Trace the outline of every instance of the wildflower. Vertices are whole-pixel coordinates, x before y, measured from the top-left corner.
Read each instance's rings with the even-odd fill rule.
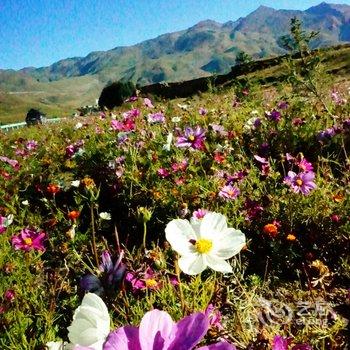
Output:
[[[84,125],[80,122],[78,122],[74,127],[75,130],[81,129],[83,126]]]
[[[340,194],[336,194],[332,196],[333,201],[337,203],[341,203],[344,199],[344,195],[343,195],[339,193]]]
[[[222,330],[224,329],[221,323],[222,317],[220,311],[215,308],[214,305],[210,304],[206,307],[205,314],[208,318],[210,327],[217,328],[218,330]]]
[[[224,200],[229,200],[236,199],[239,194],[240,194],[240,190],[236,187],[233,186],[229,184],[230,185],[226,185],[220,190],[219,195],[219,197],[226,199]]]
[[[217,133],[219,136],[223,137],[227,137],[228,133],[222,125],[211,123],[210,125],[213,131]]]
[[[295,241],[296,240],[296,236],[293,234],[291,233],[287,235],[286,239],[289,241]]]
[[[311,171],[307,172],[303,172],[298,174],[292,171],[289,171],[287,177],[285,177],[284,182],[285,183],[289,185],[295,193],[302,193],[303,195],[307,195],[309,194],[311,190],[315,189],[317,187],[315,183],[313,181],[315,177],[315,173]]]
[[[38,146],[38,142],[34,140],[30,140],[26,142],[25,146],[28,151],[34,151]]]
[[[297,161],[297,165],[302,172],[308,172],[313,171],[313,165],[304,158],[300,159],[302,160]]]
[[[107,212],[101,212],[99,215],[100,219],[103,220],[107,220],[105,221],[111,220],[111,214]]]
[[[27,200],[25,200],[20,203],[25,206],[29,206],[29,201]]]
[[[173,134],[171,131],[167,136],[166,144],[163,145],[163,150],[170,151],[171,146],[173,138]]]
[[[118,257],[115,262],[116,263],[113,263],[112,258],[109,252],[105,250],[102,254],[102,262],[100,266],[99,267],[100,271],[105,273],[107,282],[110,286],[114,286],[121,281],[121,280],[124,275],[126,268],[125,264],[122,261],[125,252],[121,251]]]
[[[122,327],[110,333],[104,346],[104,350],[149,350],[153,349],[162,350],[176,350],[174,349],[190,350],[194,348],[203,338],[207,332],[209,327],[209,322],[208,318],[204,313],[198,312],[188,316],[176,323],[173,321],[168,313],[156,309],[146,313],[142,319],[139,327],[128,326]],[[223,341],[217,342],[219,343],[198,348],[198,350],[210,349],[225,350],[235,350],[235,346]]]
[[[154,105],[153,105],[151,100],[148,98],[144,98],[144,103],[143,101],[144,106],[148,107],[149,108],[154,108]]]
[[[210,212],[204,216],[199,225],[182,219],[175,219],[168,223],[165,230],[166,238],[169,242],[174,250],[180,254],[179,265],[183,272],[187,274],[194,275],[201,273],[208,266],[217,271],[224,272],[232,272],[232,267],[225,260],[230,258],[239,253],[245,244],[245,235],[239,230],[227,227],[226,217],[220,213]]]
[[[164,168],[159,168],[157,171],[157,173],[161,178],[165,178],[170,176],[170,174],[168,170]]]
[[[251,200],[248,198],[247,198],[244,204],[244,207],[246,211],[246,220],[249,221],[250,221],[256,218],[262,213],[264,209],[263,208],[257,201]]]
[[[13,289],[9,289],[5,291],[4,295],[4,299],[9,302],[13,302],[15,300],[16,294],[14,290]]]
[[[174,172],[184,172],[187,168],[188,164],[188,160],[187,159],[183,159],[181,162],[175,163],[172,164],[171,167]]]
[[[80,212],[75,210],[71,211],[70,211],[67,216],[69,216],[67,217],[71,220],[75,220],[80,216]]]
[[[52,183],[48,185],[47,188],[47,192],[53,195],[57,194],[60,190],[60,186],[56,184],[52,184]]]
[[[8,164],[16,171],[18,171],[20,167],[20,165],[18,161],[16,160],[11,159],[5,156],[0,156],[0,160]]]
[[[0,234],[4,233],[6,230],[8,226],[10,226],[13,221],[14,216],[11,214],[6,217],[0,216]]]
[[[244,125],[243,128],[246,132],[250,132],[249,131],[258,129],[261,125],[262,123],[260,118],[256,117],[251,117],[253,118],[248,119]]]
[[[206,109],[202,107],[200,107],[199,110],[199,114],[202,116],[206,115],[208,113],[207,109]]]
[[[195,220],[200,220],[204,218],[207,213],[208,215],[209,211],[206,209],[201,209],[203,208],[196,210],[195,210],[192,215],[192,218]]]
[[[278,222],[274,220],[273,223],[266,224],[263,228],[263,232],[272,238],[275,238],[278,234],[279,224]]]
[[[185,134],[182,136],[178,137],[176,145],[178,147],[191,148],[200,150],[204,148],[205,132],[201,127],[197,126],[195,130],[189,127],[185,128]]]
[[[27,251],[34,250],[43,251],[45,250],[44,245],[43,243],[47,236],[45,232],[32,229],[28,228],[24,228],[17,236],[12,236],[11,241],[12,245],[15,250],[22,250]]]
[[[342,98],[339,92],[333,89],[331,94],[331,98],[333,102],[337,105],[343,105],[347,103],[347,100],[344,98]]]
[[[72,323],[68,328],[68,337],[73,346],[84,346],[96,350],[101,350],[106,348],[103,345],[110,331],[110,319],[107,308],[102,299],[95,294],[91,293],[87,293],[84,297],[80,306],[75,311]]]
[[[97,186],[96,185],[93,179],[87,176],[86,178],[85,176],[85,178],[81,180],[81,183],[88,189],[92,189]]]
[[[161,112],[157,112],[159,113],[149,114],[148,113],[147,119],[149,123],[164,123],[165,121],[165,117],[163,113]]]
[[[73,180],[75,181],[71,181],[71,185],[72,187],[76,187],[76,188],[80,186],[80,180]]]
[[[288,109],[289,105],[288,102],[284,101],[280,101],[277,105],[277,107],[278,109],[283,110]]]
[[[274,109],[271,111],[267,111],[265,112],[265,116],[269,119],[273,121],[278,122],[281,120],[281,113],[278,111]]]
[[[330,139],[336,134],[334,127],[330,127],[332,128],[327,128],[326,130],[319,132],[317,136],[317,140],[322,142]]]

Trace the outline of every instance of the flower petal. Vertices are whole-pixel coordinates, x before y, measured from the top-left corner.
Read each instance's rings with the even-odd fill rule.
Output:
[[[224,273],[232,273],[233,271],[231,265],[224,260],[211,255],[207,255],[206,259],[209,267],[216,271]]]
[[[171,245],[174,250],[181,255],[188,255],[192,253],[193,249],[192,244],[188,241],[193,240],[198,240],[195,232],[190,224],[187,220],[179,219],[174,219],[168,223],[165,230],[166,238]]]
[[[113,332],[111,332],[106,341],[103,347],[104,350],[141,350],[139,339],[139,330],[137,327],[127,326],[126,327],[122,327]]]
[[[175,340],[171,344],[168,350],[185,350],[192,349],[196,345],[197,345],[207,332],[209,325],[209,321],[205,314],[198,312],[184,318],[177,323],[175,327]]]
[[[238,230],[232,228],[228,228],[220,232],[219,232],[214,242],[214,250],[212,255],[214,255],[222,259],[227,259],[239,253],[246,243],[246,239],[244,233]]]
[[[223,215],[218,213],[212,212],[208,212],[204,217],[201,222],[200,229],[200,233],[201,237],[206,238],[215,238],[218,232],[225,230],[227,227],[226,217]]]
[[[156,309],[146,313],[143,317],[140,324],[139,331],[139,337],[141,348],[143,350],[166,349],[165,345],[170,343],[173,339],[174,335],[174,330],[175,324],[168,313]]]
[[[203,255],[204,254],[193,253],[192,254],[185,256],[181,257],[178,262],[179,264],[180,269],[185,273],[189,275],[196,275],[200,273],[207,268],[207,264]]]

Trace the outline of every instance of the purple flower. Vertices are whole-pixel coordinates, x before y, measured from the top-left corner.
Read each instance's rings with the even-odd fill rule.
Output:
[[[209,319],[204,313],[198,312],[184,318],[175,324],[168,313],[156,309],[146,313],[142,319],[139,327],[128,326],[122,327],[111,333],[108,337],[104,345],[104,350],[151,350],[155,349],[160,350],[191,350],[201,341],[207,332],[209,327]],[[222,341],[215,344],[197,348],[203,350],[208,350],[212,349],[221,350],[235,350],[235,347],[227,342]]]
[[[236,199],[239,194],[240,194],[240,190],[237,188],[231,185],[226,185],[220,190],[219,195],[219,197],[223,198],[226,200]]]
[[[27,141],[27,142],[25,146],[28,151],[32,151],[36,149],[38,146],[38,142],[34,140],[31,140]]]
[[[204,148],[205,132],[200,126],[198,126],[194,129],[190,127],[185,128],[185,134],[182,136],[178,137],[176,145],[178,147],[190,148],[201,150]]]
[[[313,165],[304,158],[303,158],[299,161],[297,161],[297,164],[299,168],[302,172],[308,172],[313,171]]]
[[[107,282],[110,286],[114,286],[120,282],[121,281],[126,270],[126,267],[122,260],[124,256],[124,251],[121,251],[114,264],[110,254],[107,250],[102,253],[102,262],[100,266],[99,267],[100,271],[105,273]]]
[[[157,174],[162,178],[166,178],[170,176],[170,174],[168,170],[164,168],[160,168],[157,170]]]
[[[203,209],[201,208],[199,209],[194,211],[192,215],[194,219],[195,219],[199,220],[204,218],[204,217],[209,211],[207,209]]]
[[[47,237],[46,233],[42,231],[38,231],[33,229],[28,228],[24,228],[18,235],[11,238],[11,242],[14,249],[17,250],[22,250],[27,251],[34,250],[43,251],[45,250],[44,245],[44,241]]]
[[[208,111],[206,111],[208,110],[202,107],[200,107],[199,110],[199,114],[202,116],[206,115]]]
[[[331,139],[336,133],[334,128],[332,127],[318,133],[317,138],[318,141],[323,141]]]
[[[271,111],[267,111],[265,112],[265,116],[269,119],[276,122],[279,122],[281,118],[281,113],[278,111],[274,109]]]
[[[311,190],[315,189],[317,187],[315,183],[313,181],[315,177],[315,173],[311,171],[307,172],[303,172],[298,174],[292,171],[289,171],[287,177],[285,177],[284,182],[285,183],[289,185],[295,193],[302,193],[303,195],[307,195],[309,194]]]
[[[153,114],[148,114],[147,118],[149,123],[164,123],[165,121],[165,117],[163,113],[162,112],[158,112]]]
[[[221,312],[217,309],[215,308],[213,304],[209,304],[206,309],[205,312],[206,317],[209,319],[209,323],[210,327],[217,328],[218,330],[222,330],[224,329],[221,323],[222,319],[222,317]]]
[[[283,110],[287,109],[289,106],[288,102],[284,101],[280,101],[277,106],[279,108],[277,109]]]

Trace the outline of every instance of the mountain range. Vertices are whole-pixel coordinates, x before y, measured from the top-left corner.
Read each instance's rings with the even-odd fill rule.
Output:
[[[237,52],[243,51],[249,54],[255,59],[261,59],[286,53],[278,39],[289,32],[289,25],[291,17],[297,17],[302,20],[305,31],[319,31],[319,35],[311,44],[312,48],[334,45],[350,41],[350,5],[321,3],[304,11],[290,10],[278,10],[265,6],[261,6],[246,17],[224,23],[220,23],[210,20],[203,21],[185,30],[161,35],[156,38],[128,47],[117,47],[108,51],[93,52],[84,57],[78,57],[63,59],[47,67],[36,68],[28,67],[18,71],[10,70],[0,70],[0,113],[5,110],[3,106],[7,104],[8,93],[12,94],[10,100],[32,100],[50,108],[54,106],[72,106],[73,102],[77,106],[93,102],[105,84],[111,81],[122,79],[130,80],[142,86],[158,82],[181,81],[210,75],[214,73],[226,73],[234,65]],[[26,96],[26,92],[32,95],[32,99]]]

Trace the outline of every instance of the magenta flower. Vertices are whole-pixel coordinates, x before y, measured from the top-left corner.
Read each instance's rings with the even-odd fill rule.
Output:
[[[102,349],[107,350],[192,350],[201,341],[207,332],[209,327],[209,319],[204,313],[198,312],[184,318],[175,324],[168,313],[156,309],[146,313],[142,319],[139,327],[128,326],[122,327],[111,333],[108,337]],[[226,342],[222,341],[215,344],[201,347],[197,349],[206,350],[214,349],[219,350],[234,350],[237,348]]]
[[[157,174],[162,178],[166,178],[170,176],[170,174],[168,170],[164,168],[160,168],[157,170]]]
[[[190,127],[185,128],[185,132],[183,136],[178,137],[176,145],[177,147],[190,148],[201,150],[204,148],[205,132],[200,126],[198,126],[194,129]]]
[[[205,311],[205,315],[207,316],[209,320],[209,324],[211,328],[216,328],[221,331],[222,330],[225,328],[221,325],[222,317],[221,312],[217,309],[215,308],[213,304],[209,304],[206,309]]]
[[[0,156],[0,160],[4,162],[9,164],[14,170],[18,171],[20,167],[20,165],[18,161],[16,160],[11,159],[5,156]]]
[[[289,350],[290,348],[291,338],[285,338],[281,336],[277,335],[276,335],[273,340],[272,350]],[[297,344],[293,346],[292,346],[291,350],[312,350],[312,347],[308,344]]]
[[[278,122],[281,120],[281,113],[278,111],[274,109],[271,111],[267,111],[265,112],[265,116],[269,119],[273,121]]]
[[[210,212],[206,209],[204,209],[200,208],[200,209],[194,211],[192,215],[194,219],[201,220],[199,219],[203,219],[206,214]]]
[[[240,194],[240,190],[238,188],[231,185],[226,185],[221,189],[219,193],[219,197],[226,199],[224,200],[229,200],[236,199],[239,194]]]
[[[44,246],[44,242],[47,237],[46,233],[42,231],[38,231],[33,229],[28,228],[24,228],[18,235],[11,238],[11,242],[14,249],[17,250],[22,250],[27,251],[34,250],[43,251],[45,250]]]
[[[292,171],[289,171],[287,177],[285,177],[284,182],[285,183],[289,185],[295,193],[302,193],[303,195],[307,195],[309,194],[311,190],[315,189],[317,187],[315,183],[313,181],[315,177],[315,173],[311,171],[307,172],[303,172],[298,174]]]
[[[299,168],[302,172],[308,172],[313,171],[313,165],[304,158],[303,158],[299,161],[297,161],[297,164]]]
[[[36,150],[36,149],[38,146],[38,142],[34,140],[29,140],[25,145],[25,146],[28,151],[32,151]]]

